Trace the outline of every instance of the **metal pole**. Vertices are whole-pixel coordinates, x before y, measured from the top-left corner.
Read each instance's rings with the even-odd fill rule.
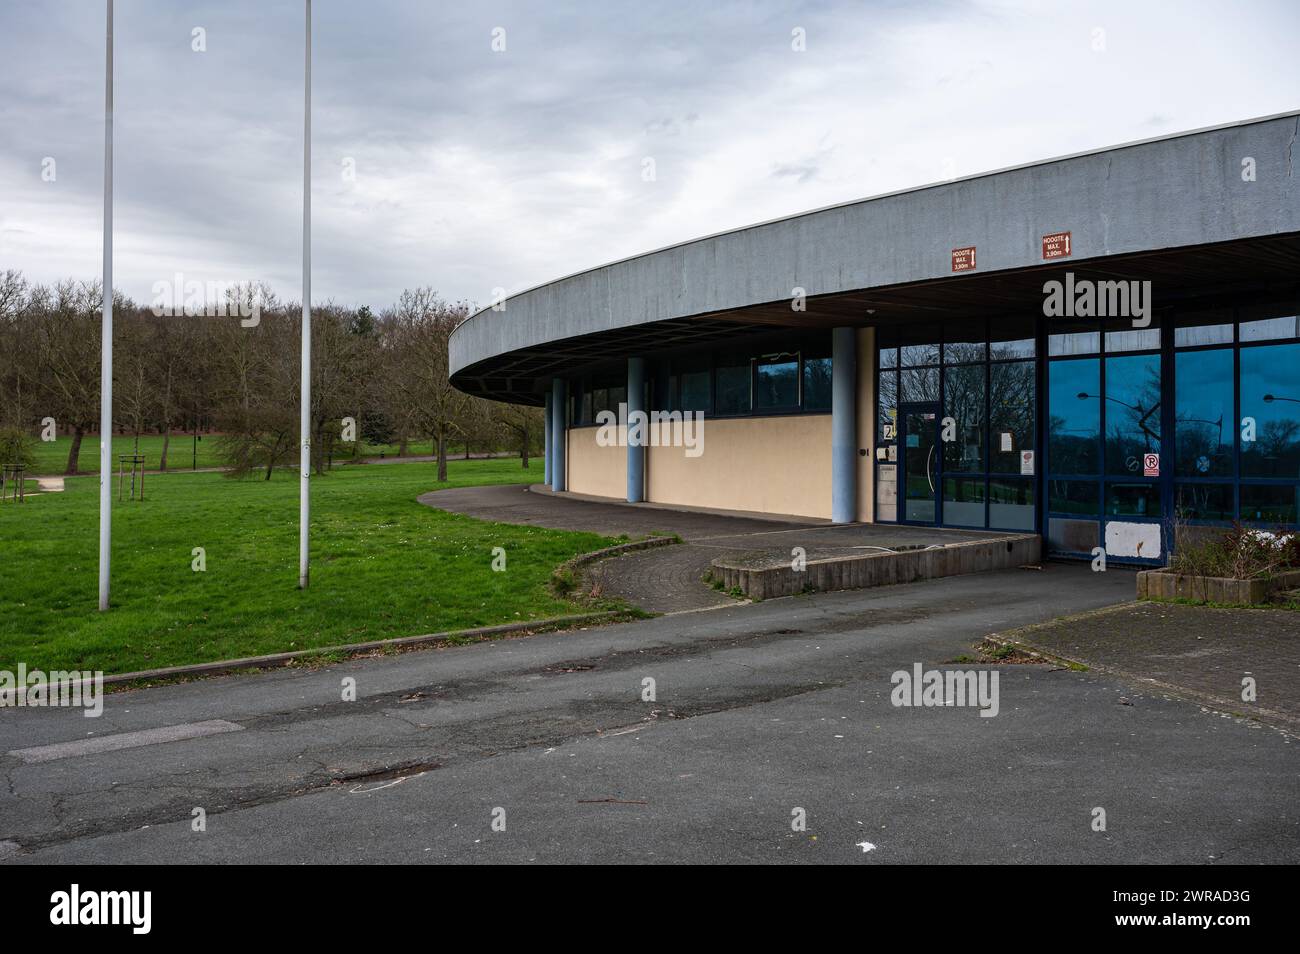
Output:
[[[299,588],[307,588],[309,581],[309,544],[311,445],[310,435],[311,359],[310,216],[311,72],[311,0],[306,1],[304,135],[303,212],[303,301],[301,353],[300,470],[300,559]]]
[[[103,234],[103,288],[101,348],[100,495],[99,572],[98,607],[101,612],[108,610],[110,593],[112,412],[112,305],[113,289],[112,268],[113,76],[113,0],[107,0],[106,39],[106,73]]]

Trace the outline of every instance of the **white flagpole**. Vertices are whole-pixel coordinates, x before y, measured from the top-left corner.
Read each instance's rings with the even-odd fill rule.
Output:
[[[300,559],[299,588],[307,588],[309,581],[309,545],[311,446],[310,435],[311,357],[310,212],[311,202],[310,187],[311,177],[310,158],[311,136],[311,0],[306,0],[305,86],[304,127],[303,218],[303,283],[301,357],[300,465]]]
[[[100,451],[100,517],[98,603],[100,612],[109,609],[111,538],[111,504],[112,414],[112,341],[113,321],[112,310],[113,288],[112,266],[113,156],[113,0],[107,0],[106,43],[106,76],[103,241],[103,271]]]

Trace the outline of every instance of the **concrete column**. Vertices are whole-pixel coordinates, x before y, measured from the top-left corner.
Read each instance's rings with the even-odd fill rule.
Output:
[[[857,409],[856,364],[857,342],[855,328],[840,327],[832,330],[832,521],[837,524],[854,522],[856,516],[857,492],[857,437],[856,414]]]
[[[634,435],[631,425],[634,412],[645,413],[645,360],[640,357],[630,357],[628,361],[627,380],[627,406],[629,422],[626,475],[628,503],[644,502],[644,470],[645,444],[648,439],[647,424],[639,428],[639,435]]]
[[[565,475],[566,425],[565,412],[567,407],[566,392],[566,382],[561,378],[554,378],[552,384],[551,411],[551,435],[553,447],[551,458],[550,486],[553,492],[566,490]]]
[[[553,451],[552,424],[552,396],[549,392],[545,395],[544,408],[544,445],[543,449],[544,463],[544,476],[543,483],[549,486],[551,475],[551,455]]]

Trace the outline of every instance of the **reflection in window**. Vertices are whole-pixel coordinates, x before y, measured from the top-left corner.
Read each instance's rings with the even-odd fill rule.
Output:
[[[1293,525],[1297,523],[1297,512],[1300,507],[1300,488],[1295,485],[1256,485],[1242,484],[1240,488],[1241,521],[1269,525],[1288,524]]]
[[[708,368],[696,370],[684,370],[679,373],[680,389],[679,409],[685,411],[711,411],[710,394],[710,373]]]
[[[736,356],[724,356],[715,371],[716,396],[715,401],[715,413],[720,415],[749,413],[750,409],[750,397],[751,365],[749,359]]]
[[[832,398],[832,359],[828,357],[804,358],[803,405],[805,410],[824,410],[831,408]]]
[[[1020,455],[1022,451],[1036,449],[1036,422],[1035,415],[1036,389],[1035,364],[1030,361],[994,364],[990,366],[989,391],[990,472],[1019,474],[1021,470]]]
[[[1241,472],[1242,477],[1300,478],[1300,385],[1296,370],[1300,365],[1300,344],[1280,344],[1240,349],[1240,409],[1242,417]],[[1251,420],[1254,424],[1254,440],[1247,440]]]
[[[1031,530],[1034,528],[1034,486],[1031,480],[994,479],[989,482],[989,524],[991,528],[998,529]]]
[[[1221,316],[1209,316],[1182,320],[1175,330],[1175,348],[1181,348],[1220,344],[1231,344],[1233,340],[1233,324],[1229,322],[1216,322],[1214,319]]]
[[[1300,317],[1288,316],[1242,321],[1240,325],[1240,341],[1247,342],[1292,338],[1300,337]]]
[[[945,478],[943,482],[943,524],[948,525],[957,525],[971,527],[985,527],[985,493],[984,478],[973,479],[961,478]]]
[[[1003,319],[991,322],[990,345],[990,357],[995,360],[1017,358],[1034,357],[1036,353],[1035,324],[1034,319]]]
[[[1158,517],[1161,513],[1160,490],[1156,483],[1107,483],[1105,493],[1107,514],[1122,516],[1145,516]]]
[[[1184,483],[1177,486],[1176,512],[1179,517],[1186,520],[1203,521],[1231,521],[1234,517],[1233,487],[1229,484]]]
[[[901,366],[908,367],[930,364],[938,364],[940,360],[940,334],[938,326],[919,326],[914,328],[903,329],[900,333],[901,343]]]
[[[1048,454],[1052,473],[1060,475],[1076,474],[1080,475],[1097,474],[1100,469],[1099,449],[1100,425],[1100,371],[1098,359],[1056,360],[1049,365],[1049,389]]]
[[[933,402],[938,400],[939,368],[904,368],[901,372],[901,401],[905,403],[920,402]]]
[[[799,403],[799,363],[797,354],[780,353],[759,358],[756,362],[754,404],[755,408],[772,409],[797,407]]]
[[[1180,476],[1205,477],[1231,475],[1233,470],[1233,353],[1231,349],[1210,350],[1177,353],[1175,359],[1175,473]]]
[[[882,442],[896,439],[895,429],[897,414],[898,373],[890,370],[882,370],[879,377],[877,394],[879,419],[878,424],[878,437]]]
[[[1141,476],[1143,472],[1143,454],[1160,452],[1160,357],[1156,355],[1137,355],[1106,359],[1106,394],[1105,415],[1106,423],[1105,459],[1107,474]],[[1077,400],[1090,402],[1097,399],[1094,392]]]
[[[1129,352],[1155,350],[1159,350],[1161,343],[1161,333],[1159,327],[1150,327],[1141,329],[1109,330],[1105,332],[1105,348],[1108,353]]]
[[[1049,481],[1049,509],[1053,514],[1072,515],[1082,515],[1096,517],[1099,512],[1099,487],[1095,481],[1054,480]]]
[[[986,356],[984,321],[968,321],[959,323],[947,323],[944,330],[943,361],[948,364],[983,362]]]
[[[1073,321],[1053,319],[1048,321],[1048,351],[1050,356],[1067,356],[1099,353],[1100,348],[1100,335],[1095,321]]]
[[[948,471],[983,472],[985,385],[985,366],[981,365],[947,367],[944,371],[944,416],[953,418],[956,427],[951,439],[943,441],[944,469]]]

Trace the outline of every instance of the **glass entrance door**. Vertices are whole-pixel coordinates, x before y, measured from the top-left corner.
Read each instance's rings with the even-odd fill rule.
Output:
[[[938,518],[937,497],[939,457],[938,445],[939,407],[937,403],[900,404],[899,415],[901,430],[899,441],[903,449],[900,455],[902,498],[902,519],[907,522],[935,524]]]

